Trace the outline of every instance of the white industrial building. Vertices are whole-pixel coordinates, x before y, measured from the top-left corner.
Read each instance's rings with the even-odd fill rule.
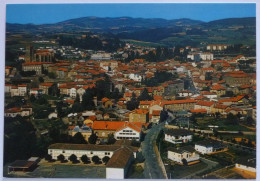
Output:
[[[199,155],[195,153],[195,149],[193,147],[189,146],[183,146],[185,147],[172,148],[174,147],[169,148],[168,153],[168,159],[172,160],[179,163],[179,164],[183,164],[183,159],[185,159],[189,165],[190,161],[191,162],[199,161]]]
[[[207,154],[212,153],[218,151],[224,150],[225,148],[226,147],[222,144],[223,143],[215,140],[201,140],[203,141],[196,142],[195,145],[195,150],[201,153],[202,154]]]
[[[170,142],[174,144],[186,143],[192,141],[193,133],[185,129],[168,129],[164,131],[165,135],[165,141]]]

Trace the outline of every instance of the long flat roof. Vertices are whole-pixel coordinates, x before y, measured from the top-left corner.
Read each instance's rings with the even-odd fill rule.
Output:
[[[72,150],[82,150],[99,151],[115,151],[122,147],[122,145],[102,145],[84,144],[76,144],[60,143],[56,143],[49,146],[49,149],[55,149]],[[130,146],[126,146],[130,149],[135,152],[139,149],[136,147]]]

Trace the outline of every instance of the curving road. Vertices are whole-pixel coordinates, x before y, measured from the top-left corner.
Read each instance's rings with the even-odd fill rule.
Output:
[[[156,139],[160,131],[164,126],[164,123],[160,123],[160,124],[155,126],[151,128],[145,137],[145,139],[142,143],[142,152],[145,159],[144,174],[146,178],[155,179],[165,179],[165,177],[158,161],[158,159],[156,155],[154,145],[156,141]]]

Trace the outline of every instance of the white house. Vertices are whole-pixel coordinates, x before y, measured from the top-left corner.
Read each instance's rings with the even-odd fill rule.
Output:
[[[135,140],[139,141],[142,134],[142,126],[141,122],[127,122],[127,124],[125,124],[121,127],[117,129],[114,135],[115,135],[115,139],[127,139],[131,140],[135,139]]]
[[[193,93],[192,92],[187,90],[183,90],[183,91],[178,92],[178,96],[181,97],[188,97],[193,95]]]
[[[113,156],[111,158],[108,162],[106,166],[106,178],[109,179],[124,179],[134,159],[134,156],[132,151],[126,148],[122,148],[114,152]]]
[[[174,144],[185,143],[192,141],[193,133],[185,129],[168,129],[164,131],[165,137],[165,141],[166,141],[170,142]]]
[[[10,84],[5,84],[5,93],[10,93],[11,91],[11,89],[12,85]]]
[[[42,93],[41,92],[43,91],[38,88],[33,88],[31,89],[30,89],[29,93],[30,95],[39,96],[37,95]]]
[[[240,169],[252,172],[255,172],[256,174],[256,160],[255,158],[249,159],[244,158],[240,158],[236,163],[235,167]]]
[[[212,153],[218,151],[224,150],[225,148],[226,147],[222,144],[223,143],[215,140],[201,140],[203,141],[196,142],[195,145],[195,150],[203,154],[207,154]]]
[[[82,101],[82,97],[85,92],[85,89],[81,87],[78,89],[77,90],[77,94],[78,94],[80,98],[80,103]]]
[[[152,103],[151,105],[153,105],[149,107],[149,114],[151,114],[155,111],[162,111],[163,110],[163,106],[161,106],[161,104]]]
[[[59,115],[55,112],[53,112],[48,115],[48,119],[57,118],[58,116]]]
[[[129,75],[129,79],[131,79],[135,81],[141,82],[142,78],[143,77],[137,74],[132,73],[130,74]]]
[[[77,91],[76,88],[71,88],[70,91],[70,97],[72,98],[76,98]]]
[[[170,147],[168,150],[168,159],[172,160],[179,163],[180,164],[184,164],[183,161],[184,158],[187,162],[188,165],[191,162],[199,161],[199,155],[195,153],[195,149],[193,147],[189,146],[183,146],[185,147],[180,147],[176,148]]]
[[[207,52],[203,52],[205,53],[200,53],[200,58],[203,60],[213,60],[214,58],[214,57],[213,53]]]
[[[18,87],[14,86],[10,88],[12,89],[10,90],[11,92],[11,97],[15,96],[19,96],[19,92]]]
[[[131,150],[134,155],[135,155],[138,150],[138,148],[130,146],[120,145],[102,145],[82,144],[74,144],[60,143],[57,143],[50,145],[48,149],[48,154],[50,154],[51,155],[53,159],[57,160],[57,157],[62,154],[65,158],[67,161],[72,154],[76,155],[77,159],[80,160],[80,158],[84,155],[86,155],[89,159],[90,157],[90,162],[93,156],[97,156],[101,159],[106,156],[110,157],[111,158],[115,151],[121,148],[127,147],[127,149]]]

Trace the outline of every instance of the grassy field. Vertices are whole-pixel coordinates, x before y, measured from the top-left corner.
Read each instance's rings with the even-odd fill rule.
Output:
[[[171,166],[172,165],[166,165],[166,169],[168,174],[168,178],[170,173],[171,173],[171,179],[179,179],[187,176],[196,172],[198,172],[203,169],[204,169],[209,165],[205,164],[207,163],[201,162],[196,164],[188,166],[175,165]]]
[[[238,124],[237,125],[225,124],[225,120],[224,119],[218,120],[214,119],[216,118],[210,117],[205,117],[203,118],[198,118],[197,120],[197,124],[198,124],[200,129],[208,129],[208,125],[214,125],[219,126],[219,130],[221,130],[226,131],[224,130],[231,131],[249,131],[251,130],[247,128]]]
[[[4,176],[6,177],[19,178],[94,178],[105,179],[106,175],[105,167],[98,166],[78,165],[70,165],[55,164],[51,165],[41,165],[38,167],[32,172],[27,172],[25,173],[21,172],[17,172],[7,175],[5,170]]]

